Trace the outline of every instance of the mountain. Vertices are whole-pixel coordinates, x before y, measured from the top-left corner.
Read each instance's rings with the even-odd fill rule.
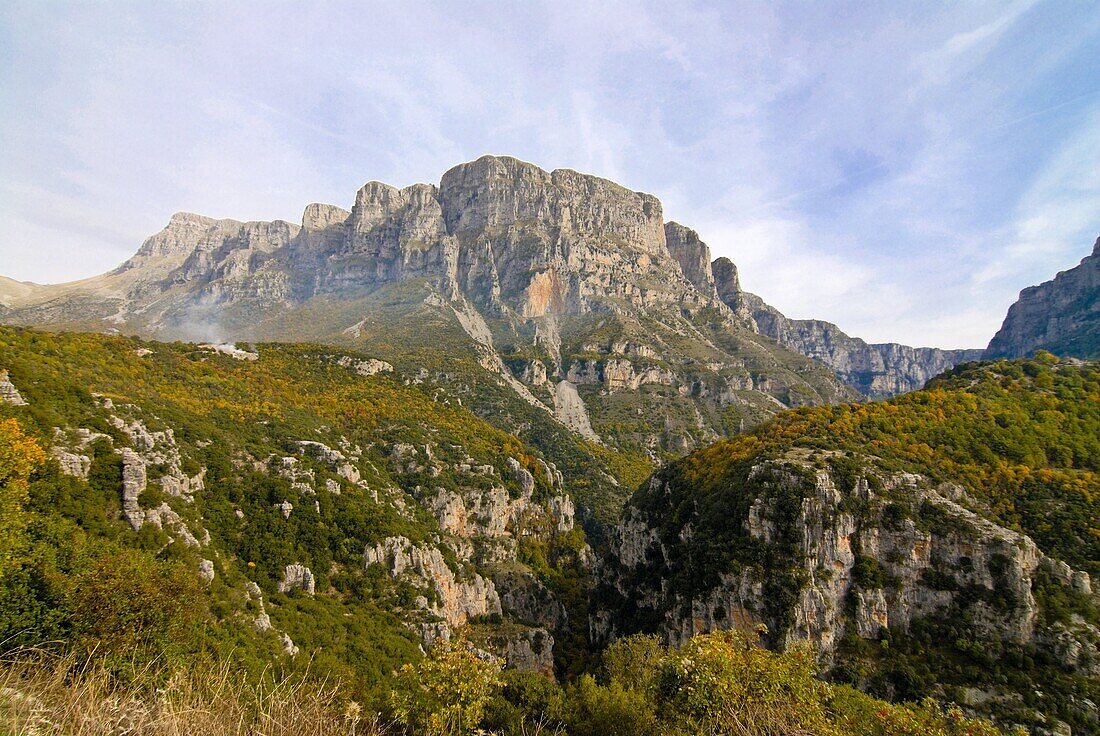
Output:
[[[791,321],[736,286],[735,269],[725,258],[711,263],[710,251],[694,231],[663,219],[660,201],[606,180],[568,170],[547,171],[512,158],[487,156],[447,171],[438,186],[418,184],[400,189],[374,181],[361,188],[350,211],[326,204],[309,204],[299,225],[281,221],[244,223],[179,213],[114,272],[69,284],[38,286],[5,280],[0,286],[0,318],[6,323],[74,330],[113,330],[152,338],[224,342],[258,340],[308,340],[364,350],[395,365],[433,367],[466,385],[487,371],[532,407],[550,414],[583,437],[657,463],[757,423],[787,407],[831,403],[912,390],[940,370],[973,356],[968,352],[865,345],[825,323]]]
[[[12,290],[4,322],[80,330],[116,330],[155,338],[208,341],[307,340],[361,349],[396,366],[424,368],[466,385],[488,373],[536,410],[550,414],[582,437],[655,461],[678,455],[791,407],[858,399],[858,393],[812,361],[758,334],[718,298],[710,276],[710,251],[697,239],[685,239],[679,226],[664,223],[660,201],[599,178],[565,170],[549,172],[512,158],[487,156],[447,171],[438,186],[419,184],[400,189],[373,181],[358,191],[351,212],[329,205],[309,204],[299,226],[283,221],[242,223],[179,213],[117,270],[79,283]],[[480,392],[466,391],[467,400],[481,402]]]
[[[1042,348],[1059,355],[1087,358],[1100,356],[1100,238],[1098,238],[1090,255],[1085,257],[1078,266],[1057,274],[1053,280],[1025,289],[1021,292],[1018,301],[1011,306],[1002,325],[985,350],[984,358],[1025,357]]]
[[[833,370],[840,379],[870,398],[885,398],[919,389],[931,378],[960,363],[979,360],[982,354],[981,349],[945,350],[934,348],[915,348],[894,343],[869,344],[858,338],[850,337],[833,324],[822,320],[797,320],[788,318],[757,296],[741,289],[736,266],[726,258],[718,258],[713,265],[718,293],[724,303],[755,327],[756,331],[789,349],[816,360]]]
[[[631,497],[601,563],[593,630],[606,638],[641,630],[681,643],[704,631],[766,627],[771,644],[780,649],[811,643],[831,677],[903,701],[942,695],[1008,723],[1040,728],[1056,719],[1072,724],[1073,733],[1097,733],[1095,702],[1100,692],[1100,615],[1091,579],[1100,572],[1100,401],[1100,364],[1059,360],[1043,352],[1035,360],[966,365],[932,381],[927,388],[885,402],[802,409],[784,413],[753,432],[714,444],[660,470]]]

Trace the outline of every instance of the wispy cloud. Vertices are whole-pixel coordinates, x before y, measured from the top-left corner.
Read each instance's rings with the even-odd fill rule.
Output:
[[[963,346],[984,345],[1019,288],[1075,263],[1100,230],[1095,187],[1098,95],[1094,60],[1100,57],[1100,9],[1031,0],[1000,4],[683,3],[673,8],[654,1],[491,3],[327,3],[319,7],[284,3],[258,8],[234,3],[85,4],[14,1],[0,9],[0,104],[21,114],[0,117],[0,272],[19,278],[56,281],[106,270],[125,258],[176,209],[244,219],[297,217],[308,201],[349,205],[356,189],[370,178],[402,185],[435,180],[450,166],[489,152],[595,173],[662,196],[667,216],[696,228],[715,251],[738,262],[747,285],[791,315],[825,318],[868,340]]]

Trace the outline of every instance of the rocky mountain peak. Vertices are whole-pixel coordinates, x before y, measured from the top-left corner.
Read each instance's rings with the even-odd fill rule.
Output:
[[[703,294],[717,299],[718,294],[712,269],[710,249],[700,238],[697,232],[678,223],[670,221],[665,226],[665,236],[667,248],[674,259],[678,262],[685,277]]]
[[[145,275],[151,280],[159,280],[183,263],[202,243],[221,240],[239,229],[243,223],[229,219],[220,220],[186,212],[178,212],[173,214],[164,228],[144,241],[134,256],[122,264],[114,273],[136,272]]]
[[[549,173],[534,165],[509,157],[484,156],[474,161],[456,166],[446,172],[440,181],[440,199],[447,231],[451,233],[511,225],[517,221],[540,220],[550,216],[547,192],[551,187],[551,177]]]
[[[1025,357],[1040,349],[1047,350],[1056,354],[1087,358],[1100,355],[1100,237],[1095,242],[1091,253],[1075,267],[1059,273],[1052,280],[1022,290],[1017,301],[1010,307],[1001,328],[989,343],[983,357],[987,359]]]
[[[343,224],[352,213],[334,205],[319,203],[310,203],[304,210],[302,218],[302,228],[309,231],[323,230],[333,225]]]
[[[535,165],[509,157],[483,156],[475,161],[454,167],[443,175],[439,191],[447,232],[452,233],[537,224],[546,229],[557,229],[562,235],[601,236],[617,236],[628,244],[656,255],[667,255],[660,201],[651,195],[632,191],[606,179],[565,169],[548,172]]]
[[[711,269],[718,295],[724,302],[732,306],[737,303],[738,296],[742,293],[737,266],[728,258],[720,257],[711,264]]]

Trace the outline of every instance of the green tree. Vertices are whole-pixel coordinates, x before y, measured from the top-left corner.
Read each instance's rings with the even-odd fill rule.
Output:
[[[407,733],[419,736],[459,736],[473,732],[481,722],[488,704],[497,688],[504,683],[500,680],[501,667],[497,662],[484,660],[460,641],[456,643],[440,642],[429,651],[428,656],[419,662],[404,665],[395,675],[395,684],[389,696],[395,718],[405,729]]]

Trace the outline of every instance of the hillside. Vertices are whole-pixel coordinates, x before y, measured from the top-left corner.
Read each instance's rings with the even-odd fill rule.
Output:
[[[933,704],[891,705],[846,687],[821,684],[812,657],[767,652],[746,636],[699,637],[677,652],[647,638],[621,640],[599,658],[588,641],[588,601],[596,560],[574,518],[574,503],[629,480],[636,469],[600,446],[562,432],[542,451],[528,439],[550,430],[532,425],[513,435],[475,415],[420,371],[409,373],[364,354],[310,344],[203,345],[149,342],[125,337],[0,328],[0,596],[0,685],[0,723],[18,733],[113,729],[122,721],[130,733],[286,733],[457,734],[480,728],[515,736],[546,728],[569,734],[699,733],[736,727],[747,719],[813,734],[989,734],[994,728]],[[701,701],[695,694],[717,675],[727,684]]]
[[[1051,717],[1072,724],[1074,732],[1094,732],[1100,661],[1100,620],[1090,578],[1100,571],[1100,365],[1063,361],[1041,353],[1035,360],[964,365],[931,382],[926,389],[880,403],[801,409],[783,414],[749,434],[717,443],[659,471],[629,502],[604,564],[596,626],[605,635],[651,630],[679,642],[706,630],[768,626],[770,642],[781,649],[809,641],[835,680],[855,683],[881,695],[909,699],[938,694],[1008,722],[1038,726]]]
[[[1,328],[0,361],[5,367],[0,415],[15,418],[54,458],[31,488],[31,508],[42,514],[185,563],[206,581],[211,605],[230,628],[255,629],[290,652],[302,650],[336,672],[375,676],[414,654],[421,639],[429,643],[476,618],[499,621],[486,629],[510,660],[526,669],[547,670],[584,641],[584,605],[576,586],[584,576],[585,534],[574,523],[574,497],[591,499],[616,487],[615,464],[604,449],[560,432],[550,457],[518,437],[494,427],[416,375],[407,376],[368,356],[318,346],[265,344],[243,348],[154,343],[88,334],[48,334]],[[54,638],[57,621],[22,622],[1,636],[32,644]]]

